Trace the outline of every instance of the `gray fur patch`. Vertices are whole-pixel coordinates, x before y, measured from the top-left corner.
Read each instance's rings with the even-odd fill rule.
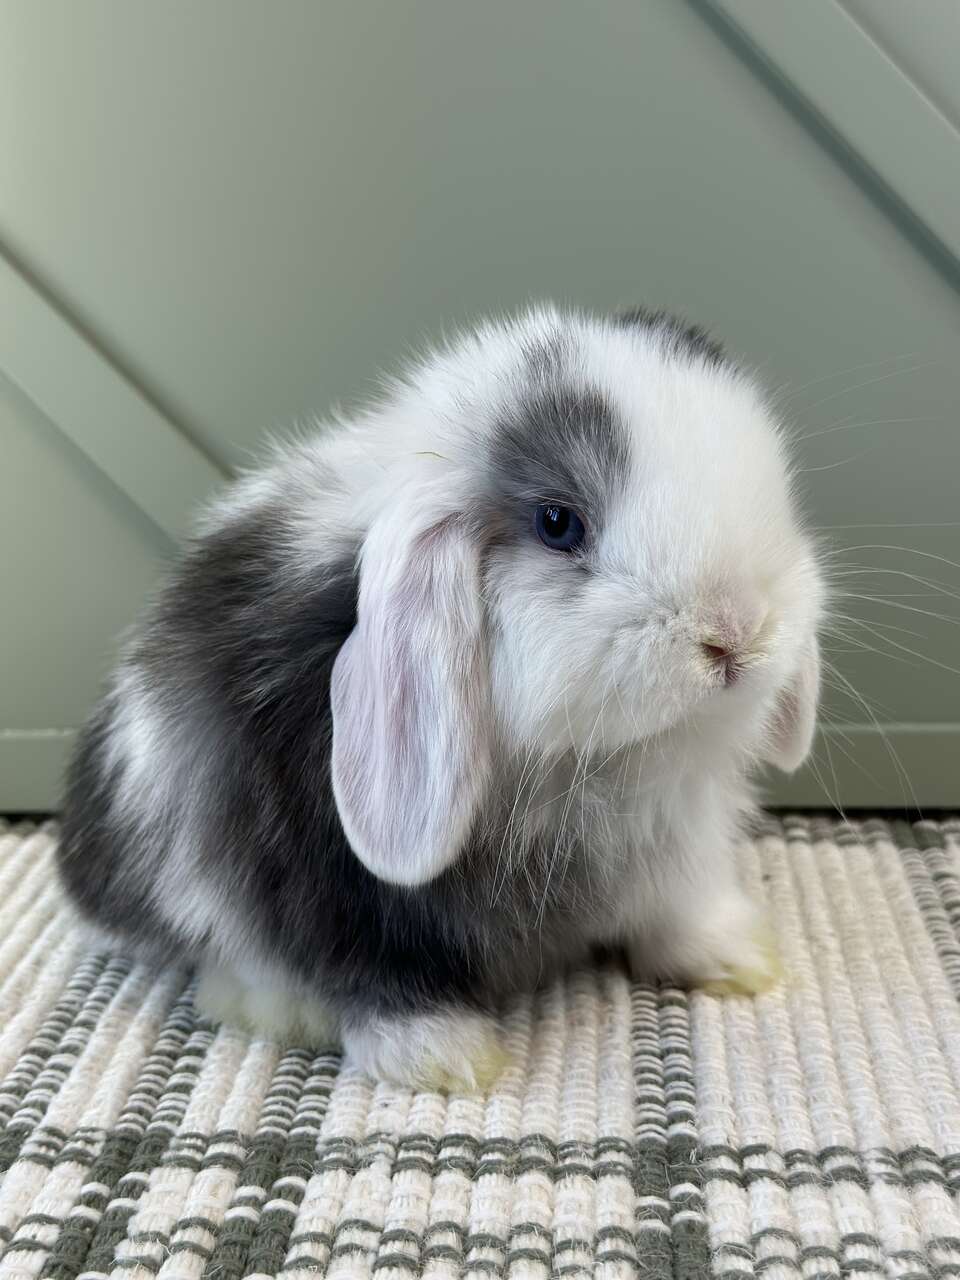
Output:
[[[577,388],[547,377],[534,379],[516,405],[504,413],[494,427],[491,446],[492,502],[514,520],[528,525],[536,504],[554,501],[577,510],[591,526],[599,525],[606,501],[628,471],[630,454],[627,432],[617,412],[599,389]]]

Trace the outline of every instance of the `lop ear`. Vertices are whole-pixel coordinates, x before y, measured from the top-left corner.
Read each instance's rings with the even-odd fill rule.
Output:
[[[332,783],[341,821],[354,852],[371,873],[391,883],[410,886],[425,883],[454,861],[468,835],[489,773],[488,708],[478,554],[463,529],[448,519],[429,524],[397,509],[375,522],[362,552],[357,625],[339,652],[332,672],[331,701],[333,720]]]
[[[813,741],[820,684],[820,663],[818,642],[813,636],[804,648],[797,668],[790,682],[780,693],[769,725],[765,749],[766,760],[785,772],[793,772],[802,764],[809,752]]]

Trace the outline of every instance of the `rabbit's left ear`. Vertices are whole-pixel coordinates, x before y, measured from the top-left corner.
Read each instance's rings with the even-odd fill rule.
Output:
[[[813,636],[803,650],[797,668],[788,684],[780,693],[768,726],[768,735],[765,745],[765,758],[784,772],[793,772],[804,762],[811,748],[815,729],[820,686],[820,663],[818,642]]]
[[[383,512],[369,532],[362,551],[357,624],[338,654],[332,674],[331,703],[333,718],[332,783],[341,822],[354,853],[373,874],[392,883],[410,886],[428,882],[457,858],[469,833],[489,775],[488,705],[479,555],[464,529],[451,519],[426,520],[412,505]]]

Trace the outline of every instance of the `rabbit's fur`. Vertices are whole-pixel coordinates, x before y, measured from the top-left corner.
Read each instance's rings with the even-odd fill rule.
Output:
[[[594,944],[623,946],[639,972],[680,981],[757,988],[772,977],[772,958],[756,910],[737,885],[732,846],[752,802],[747,775],[760,759],[794,769],[810,747],[818,689],[817,631],[823,595],[814,549],[797,515],[782,436],[760,391],[701,332],[644,312],[607,320],[545,308],[480,328],[426,359],[369,411],[279,450],[271,466],[240,480],[204,517],[195,541],[131,638],[111,684],[82,737],[70,774],[59,865],[84,915],[138,945],[201,966],[200,1000],[213,1013],[283,1035],[341,1039],[361,1066],[404,1082],[456,1086],[483,1084],[500,1062],[490,1012],[505,997],[584,957]],[[587,530],[582,545],[566,554],[543,545],[533,521],[545,502],[575,510]],[[735,669],[710,657],[731,652]]]

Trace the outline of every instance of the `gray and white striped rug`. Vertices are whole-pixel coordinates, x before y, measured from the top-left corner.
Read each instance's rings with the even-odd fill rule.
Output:
[[[238,1280],[245,1276],[496,1277],[700,1278],[960,1277],[960,820],[907,824],[770,818],[743,851],[743,873],[774,916],[788,976],[780,988],[757,999],[719,998],[630,983],[617,967],[584,972],[510,1011],[503,1021],[514,1064],[489,1096],[444,1098],[371,1083],[331,1055],[280,1047],[196,1020],[184,974],[152,975],[114,955],[80,956],[51,872],[55,827],[0,827],[0,1277]]]

